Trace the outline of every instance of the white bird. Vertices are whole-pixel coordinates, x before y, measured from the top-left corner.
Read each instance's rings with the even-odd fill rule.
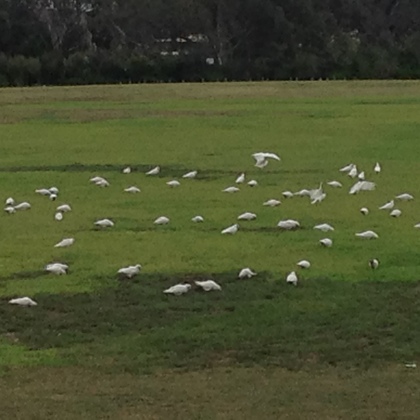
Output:
[[[103,228],[112,227],[115,225],[113,221],[109,219],[105,218],[106,219],[101,219],[94,222],[94,225]]]
[[[258,185],[258,182],[257,181],[253,179],[254,180],[251,180],[248,182],[247,183],[249,186],[254,187]]]
[[[20,297],[22,298],[17,298],[9,300],[8,304],[13,304],[21,306],[29,307],[33,306],[37,306],[37,302],[28,297]]]
[[[166,182],[167,185],[171,187],[176,187],[180,186],[180,182],[176,180],[173,180]]]
[[[239,226],[237,223],[226,228],[221,231],[222,234],[229,234],[233,235],[234,234],[238,231],[239,227]]]
[[[327,194],[325,193],[323,193],[319,195],[312,199],[311,204],[314,204],[322,202],[326,197]]]
[[[57,187],[50,187],[49,190],[51,194],[58,195],[59,191]]]
[[[131,167],[127,167],[123,169],[122,172],[124,174],[130,174],[131,172]]]
[[[392,200],[388,202],[387,203],[380,207],[378,208],[381,210],[391,210],[394,206],[394,200]]]
[[[65,204],[58,206],[56,209],[56,211],[60,211],[60,212],[64,213],[68,212],[72,210],[70,205],[66,204]]]
[[[192,179],[196,177],[198,172],[197,170],[193,171],[187,173],[182,176],[182,178],[188,179]]]
[[[57,267],[65,270],[66,272],[69,268],[70,267],[66,264],[58,262],[56,262],[48,264],[44,267],[46,271],[50,271],[51,268]]]
[[[323,183],[321,182],[318,188],[312,189],[311,190],[307,190],[308,194],[307,195],[312,199],[316,198],[317,197],[323,193]]]
[[[280,161],[281,160],[279,156],[277,154],[269,152],[258,152],[251,155],[253,156],[255,160],[257,160],[261,158],[268,159],[274,159],[278,161]]]
[[[7,206],[13,206],[15,204],[15,200],[11,197],[10,197],[6,199],[5,204]]]
[[[397,199],[403,201],[410,201],[414,199],[413,195],[406,193],[402,193],[404,194],[401,194],[395,197]]]
[[[223,192],[230,193],[234,193],[239,191],[240,189],[238,187],[232,186],[230,187],[228,187],[221,191]]]
[[[110,183],[105,179],[101,179],[94,183],[95,185],[103,188],[105,187],[109,187],[110,185]]]
[[[375,165],[374,170],[375,173],[378,174],[381,172],[381,166],[378,161]]]
[[[307,196],[311,196],[311,191],[307,189],[303,189],[299,191],[294,193],[294,196],[304,197]]]
[[[13,214],[16,213],[16,209],[15,208],[11,206],[8,206],[4,208],[4,211],[9,214]]]
[[[222,290],[221,286],[214,281],[212,280],[208,280],[204,281],[194,281],[194,282],[198,287],[202,288],[205,292],[212,291],[220,291]]]
[[[358,174],[358,179],[362,181],[365,180],[365,172],[363,171]]]
[[[413,226],[415,227],[413,228],[420,229],[420,223],[419,223]]]
[[[74,244],[75,240],[74,238],[66,238],[62,240],[53,246],[56,248],[59,248],[68,247]]]
[[[121,274],[128,278],[132,278],[140,273],[142,266],[139,264],[136,265],[120,268],[117,273],[120,274]]]
[[[245,212],[238,216],[237,220],[247,220],[245,221],[255,220],[257,217],[257,215],[253,213],[249,212]]]
[[[319,243],[325,247],[331,247],[333,243],[333,241],[329,238],[324,238],[319,241]]]
[[[326,223],[321,224],[315,225],[313,229],[320,230],[324,232],[333,231],[334,231],[334,228],[330,225]]]
[[[327,185],[328,185],[335,188],[341,188],[342,186],[342,184],[338,181],[334,181],[336,180],[328,182],[327,181]]]
[[[369,212],[368,208],[364,207],[363,206],[360,210],[361,214],[366,215],[370,214],[369,213]]]
[[[371,191],[375,190],[376,185],[374,182],[366,181],[358,181],[353,185],[349,191],[349,194],[356,194],[360,191]]]
[[[89,182],[90,180],[90,182],[95,184],[96,183],[100,181],[106,181],[106,179],[102,177],[99,176],[95,176],[95,177],[90,178]]]
[[[355,164],[351,163],[345,166],[338,170],[341,172],[347,173],[355,167]]]
[[[235,183],[239,184],[244,182],[245,180],[245,173],[242,173],[236,178]]]
[[[160,170],[160,168],[161,167],[157,166],[156,167],[152,169],[147,172],[146,171],[146,175],[155,175],[159,174]]]
[[[263,203],[264,206],[268,206],[273,207],[277,206],[281,204],[281,201],[276,199],[270,199]]]
[[[348,176],[352,177],[350,178],[354,178],[358,175],[358,171],[356,165],[348,172]]]
[[[390,213],[390,216],[395,217],[395,218],[400,217],[402,213],[401,210],[397,209],[393,209]]]
[[[177,284],[163,291],[163,293],[168,294],[172,294],[176,296],[178,296],[187,293],[191,288],[191,284]]]
[[[252,155],[252,156],[255,160],[256,161],[255,166],[261,168],[265,167],[268,163],[268,159],[274,159],[278,161],[281,161],[280,157],[276,154],[267,152],[257,152]]]
[[[56,200],[58,196],[57,195],[52,193],[53,194],[50,194],[49,198],[51,201],[55,201]]]
[[[45,267],[45,271],[58,275],[63,275],[67,274],[68,266],[68,265],[60,263],[53,263],[46,266]]]
[[[379,238],[379,235],[373,231],[369,230],[366,231],[358,233],[357,233],[354,235],[361,238],[370,239],[374,239]]]
[[[370,268],[375,269],[377,269],[379,265],[379,260],[376,258],[369,260],[369,264]]]
[[[268,161],[267,159],[259,158],[260,159],[256,159],[255,167],[257,167],[261,169],[267,166],[269,162]]]
[[[194,216],[191,220],[191,221],[196,223],[200,223],[204,221],[204,218],[202,216],[198,215],[196,216]]]
[[[322,201],[326,198],[326,193],[323,192],[322,183],[321,181],[319,188],[312,190],[309,191],[309,196],[311,200],[311,204],[315,204]]]
[[[408,368],[416,368],[417,366],[418,365],[414,362],[410,362],[412,363],[405,363],[405,367]]]
[[[35,193],[46,196],[49,196],[51,193],[49,189],[41,188],[42,189],[37,189],[36,188]]]
[[[292,285],[297,286],[298,280],[298,278],[295,271],[292,271],[292,272],[288,274],[286,278],[286,282],[289,284],[294,284]]]
[[[301,268],[306,269],[310,268],[311,264],[309,261],[305,260],[302,260],[298,262],[297,265],[298,266]]]
[[[241,269],[238,275],[238,278],[241,279],[248,278],[252,278],[252,277],[257,275],[257,273],[252,271],[250,268],[246,267],[246,268]]]
[[[156,221],[152,222],[157,225],[165,225],[169,223],[170,219],[168,217],[164,216],[161,216],[154,220]]]
[[[137,187],[135,186],[130,186],[130,187],[124,189],[125,192],[132,193],[138,193],[142,191]]]
[[[289,220],[282,220],[278,222],[277,226],[285,230],[292,230],[297,228],[300,227],[300,223],[298,221],[291,219],[287,219]]]
[[[56,212],[54,216],[55,220],[58,221],[62,221],[63,219],[63,213],[59,212]]]
[[[294,196],[294,193],[290,191],[283,191],[282,193],[283,197],[288,198],[290,198]]]
[[[31,205],[27,202],[23,202],[14,206],[15,210],[27,210],[31,208]]]

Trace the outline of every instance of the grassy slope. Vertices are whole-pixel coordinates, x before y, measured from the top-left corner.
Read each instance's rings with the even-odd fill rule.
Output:
[[[326,364],[342,367],[380,365],[417,359],[420,346],[418,299],[419,295],[417,247],[419,235],[411,226],[420,221],[417,202],[400,204],[404,215],[395,221],[375,208],[399,192],[418,193],[419,83],[388,82],[340,83],[280,83],[17,89],[1,90],[0,133],[2,149],[0,187],[3,197],[11,196],[34,204],[30,212],[0,217],[2,252],[0,256],[0,296],[31,295],[40,303],[34,311],[0,305],[0,365],[7,374],[11,366],[34,366],[98,368],[114,375],[118,372],[152,372],[159,367],[210,367],[221,364],[276,365],[294,370]],[[339,179],[348,187],[352,183],[337,172],[339,167],[353,160],[373,178],[372,167],[378,159],[384,167],[375,192],[349,198],[346,190],[329,190],[327,200],[315,208],[305,199],[284,200],[280,208],[268,209],[260,206],[266,199],[280,197],[281,191],[316,187],[320,181]],[[222,294],[204,295],[196,292],[176,300],[162,296],[161,290],[179,280],[211,277],[223,284]],[[33,194],[35,188],[54,185],[61,189],[60,202],[70,202],[75,210],[60,223],[53,222],[55,204]],[[283,279],[299,258],[311,259],[314,268],[302,274],[302,288],[289,289]],[[261,183],[256,189],[246,188],[234,196],[220,193],[242,170]],[[247,223],[235,237],[222,237],[219,232],[244,211],[256,211],[258,221]],[[310,229],[315,223],[327,221],[335,225],[335,246],[327,251],[316,244],[323,235]],[[282,156],[281,164],[271,163],[263,172],[254,168],[250,154],[259,150],[273,150]],[[136,281],[119,283],[113,274],[121,266],[141,262],[144,272]],[[44,263],[57,259],[71,263],[71,275],[57,278],[42,273]],[[182,183],[181,188],[169,191],[164,182],[192,169],[199,169],[198,179]],[[301,232],[279,233],[274,227],[281,218],[301,219],[304,228]],[[242,266],[251,266],[261,274],[257,279],[239,284],[234,276]],[[115,229],[103,233],[92,229],[95,218],[112,217],[117,223]],[[354,232],[372,227],[382,237],[377,241],[364,242],[354,238]],[[90,175],[105,175],[113,185],[107,190],[88,185]],[[52,245],[68,235],[77,238],[74,248],[55,251]],[[168,227],[153,228],[152,220],[163,213],[173,220]],[[148,180],[142,173],[155,164],[163,166],[160,177]],[[375,255],[381,259],[381,269],[372,274],[365,262]],[[121,189],[135,183],[143,192],[129,197]],[[192,225],[189,218],[201,213],[207,221],[201,225]],[[357,211],[364,204],[373,212],[365,219]],[[130,176],[119,173],[129,163],[135,170]]]

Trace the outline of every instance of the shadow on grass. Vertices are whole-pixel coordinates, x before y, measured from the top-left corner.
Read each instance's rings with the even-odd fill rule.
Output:
[[[300,281],[297,287],[289,285],[282,279],[275,279],[271,273],[264,272],[249,280],[237,280],[237,272],[223,273],[188,273],[169,275],[151,275],[141,274],[135,279],[115,279],[115,287],[103,289],[95,293],[64,294],[56,295],[40,294],[32,297],[39,303],[35,308],[23,308],[0,304],[0,337],[11,333],[22,344],[34,349],[59,348],[66,352],[77,347],[81,353],[95,352],[89,363],[101,365],[101,361],[111,357],[115,367],[135,371],[162,366],[192,368],[213,365],[216,354],[229,354],[231,363],[271,365],[278,365],[292,369],[301,369],[313,359],[322,364],[366,367],[392,361],[416,360],[420,355],[420,313],[418,306],[420,295],[420,282],[341,282],[312,278],[309,271],[299,273]],[[212,278],[222,286],[222,291],[206,293],[193,288],[186,294],[178,297],[162,294],[163,290],[175,284]]]
[[[70,173],[77,172],[81,172],[104,174],[113,172],[120,173],[125,167],[130,166],[133,173],[146,173],[151,169],[158,165],[158,163],[147,164],[127,163],[123,165],[109,164],[88,164],[76,163],[65,165],[13,166],[0,168],[0,172],[8,173],[31,172],[66,172]],[[239,174],[237,170],[200,169],[195,180],[210,181],[228,177],[233,178]],[[181,180],[182,175],[196,168],[188,168],[178,165],[163,165],[159,174],[152,176],[155,177],[164,178],[173,177]],[[293,174],[297,171],[284,170],[280,168],[276,169],[265,170],[265,174]],[[300,170],[299,173],[321,173],[321,170],[306,169],[308,170]],[[194,180],[184,180],[184,182],[194,182]]]
[[[0,277],[0,281],[15,280],[33,280],[46,275],[45,271],[39,270],[36,271],[23,271],[14,273],[8,276],[2,276]]]

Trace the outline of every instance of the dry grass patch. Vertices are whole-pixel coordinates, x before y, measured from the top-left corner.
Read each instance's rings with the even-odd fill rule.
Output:
[[[0,380],[0,391],[2,396],[0,407],[3,417],[11,419],[61,419],[229,419],[347,419],[416,419],[420,412],[418,398],[420,387],[419,375],[416,370],[394,365],[378,369],[363,371],[333,369],[293,372],[282,369],[240,368],[232,369],[220,368],[195,372],[162,371],[154,375],[136,376],[128,374],[107,375],[97,371],[63,368],[10,369]]]

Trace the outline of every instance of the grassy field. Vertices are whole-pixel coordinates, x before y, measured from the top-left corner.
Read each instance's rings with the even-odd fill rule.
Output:
[[[419,183],[420,82],[298,82],[290,83],[260,83],[104,86],[0,90],[0,197],[31,202],[32,210],[0,216],[0,410],[8,418],[177,418],[181,419],[244,418],[336,419],[340,418],[415,419],[420,415],[418,373],[404,364],[418,360],[420,353],[420,302],[419,259],[420,232],[412,226],[420,222]],[[178,282],[213,278],[224,290],[207,294],[194,290],[181,297],[166,296],[161,291]],[[353,161],[377,186],[376,191],[350,196],[347,191],[354,182],[337,169]],[[311,205],[308,198],[283,199],[281,191],[317,187],[321,181],[328,196],[320,205]],[[416,196],[413,202],[397,202],[403,216],[394,220],[378,207],[404,191]],[[280,154],[282,162],[272,162],[264,169],[255,168],[251,153],[268,150]],[[219,233],[245,211],[256,212],[258,220],[240,223],[238,234],[228,237]],[[297,272],[301,281],[296,289],[286,284],[285,277],[300,259],[311,260],[311,269]],[[259,183],[254,189],[243,184],[238,194],[221,193],[242,172]],[[119,280],[115,273],[121,266],[142,263],[142,273],[134,280]],[[52,276],[42,270],[51,261],[67,262],[71,268],[66,276]],[[30,295],[39,306],[27,309],[6,304],[8,299]],[[57,186],[61,191],[55,203],[34,193],[35,188]],[[280,219],[299,219],[303,229],[282,233],[276,226]],[[74,208],[61,222],[53,220],[56,206],[67,202]],[[237,272],[247,265],[259,273],[252,280],[237,280]],[[104,232],[94,228],[93,221],[107,217],[117,224]],[[356,238],[354,234],[371,228],[381,236],[372,242]],[[88,180],[97,174],[106,177],[111,184],[107,189],[94,186]],[[336,229],[330,235],[313,230],[315,223],[330,222]],[[71,248],[57,249],[52,246],[66,236],[77,239]],[[155,226],[152,221],[163,214],[172,220],[168,226]],[[327,235],[335,241],[331,249],[322,248],[317,242]],[[272,197],[282,200],[280,207],[268,208],[261,204]],[[162,169],[158,177],[145,177],[145,172],[158,164]],[[191,170],[199,170],[196,180],[182,180],[181,175]],[[122,189],[136,184],[143,192],[131,196]],[[382,264],[373,272],[367,262],[376,256]],[[171,189],[164,183],[175,178],[181,181],[181,187]],[[341,190],[324,185],[333,179],[344,183]],[[201,225],[190,222],[197,213],[206,219]],[[372,172],[377,160],[384,170],[378,175]],[[362,205],[372,210],[368,216],[360,215]],[[127,164],[134,170],[128,175],[121,172]]]

